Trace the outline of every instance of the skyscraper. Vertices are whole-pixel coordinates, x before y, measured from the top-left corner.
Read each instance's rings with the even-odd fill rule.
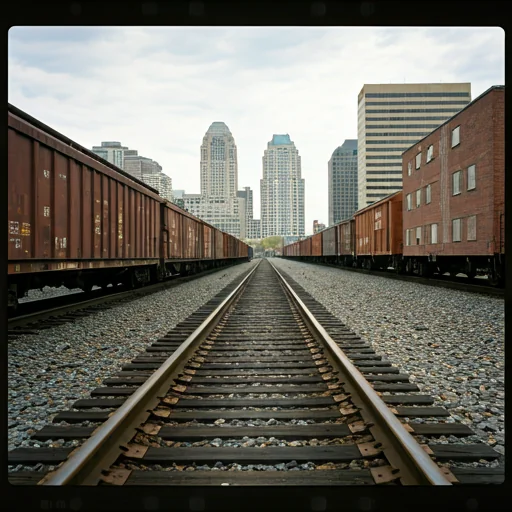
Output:
[[[238,180],[237,155],[237,149],[232,135],[227,125],[223,122],[213,122],[210,126],[204,137],[201,147],[201,195],[205,197],[220,197],[225,198],[237,196]]]
[[[328,163],[328,219],[329,227],[349,218],[357,211],[358,198],[357,167],[357,139],[350,139],[346,141],[334,151]]]
[[[435,83],[431,84],[365,84],[358,96],[358,208],[362,208],[402,188],[402,169],[401,154],[412,145],[459,111],[471,101],[471,83]]]
[[[115,165],[121,169],[124,169],[124,155],[126,150],[128,150],[128,147],[122,146],[120,142],[110,141],[101,142],[101,146],[93,146],[91,151],[103,158],[109,162]]]
[[[301,161],[298,151],[288,135],[274,135],[263,155],[263,177],[260,181],[261,187],[261,237],[277,236],[296,237],[304,236],[305,231],[304,218],[304,181],[301,177]]]
[[[245,204],[240,209],[240,200],[237,196],[238,177],[237,158],[237,149],[232,135],[225,122],[213,122],[205,134],[200,150],[200,176],[201,190],[200,194],[184,194],[183,198],[185,207],[190,212],[221,230],[239,238],[245,230]]]

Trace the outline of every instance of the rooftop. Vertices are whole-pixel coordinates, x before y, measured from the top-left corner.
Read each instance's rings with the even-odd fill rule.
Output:
[[[290,140],[290,138],[289,134],[274,134],[272,140],[267,144],[272,145],[290,145],[294,143]]]

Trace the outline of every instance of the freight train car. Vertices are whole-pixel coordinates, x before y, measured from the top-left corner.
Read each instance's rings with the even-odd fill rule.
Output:
[[[93,285],[104,286],[114,281],[129,282],[148,279],[150,274],[155,274],[159,261],[160,213],[161,198],[156,191],[128,177],[83,151],[77,151],[69,142],[57,137],[55,132],[14,109],[8,109],[8,271],[10,296],[23,296],[28,289],[46,286],[62,286],[90,290]]]
[[[160,197],[157,191],[10,104],[8,111],[8,304],[12,306],[31,289],[47,286],[77,288],[89,291],[92,287],[122,284],[133,287],[157,281],[171,274],[185,274],[206,268],[248,259],[247,245],[220,231]]]
[[[355,224],[356,266],[368,269],[387,269],[389,266],[399,270],[402,260],[402,192],[398,191],[356,212],[354,216]]]

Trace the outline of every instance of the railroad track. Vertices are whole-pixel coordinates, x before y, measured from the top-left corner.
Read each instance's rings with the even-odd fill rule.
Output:
[[[53,485],[289,485],[293,486],[342,485],[446,485],[503,482],[504,476],[502,469],[460,467],[457,462],[499,459],[499,454],[486,444],[434,444],[433,439],[441,435],[464,437],[473,433],[466,425],[443,421],[450,415],[444,408],[432,406],[433,397],[417,393],[418,387],[346,327],[285,274],[279,274],[266,259],[237,280],[119,372],[90,393],[92,399],[78,400],[71,411],[59,412],[52,422],[31,437],[40,440],[86,440],[79,448],[64,446],[57,448],[18,448],[9,452],[8,463],[23,470],[9,473],[10,484]]]
[[[316,265],[327,266],[343,270],[388,278],[398,280],[418,283],[430,286],[438,287],[488,295],[501,297],[505,297],[505,288],[491,285],[482,280],[463,278],[457,277],[439,276],[427,278],[415,275],[410,275],[398,274],[393,271],[385,270],[372,270],[338,265],[331,263],[303,261],[295,258],[283,258],[293,261],[300,261],[303,263],[310,263]]]
[[[140,288],[132,289],[127,289],[123,287],[109,288],[105,290],[95,290],[89,293],[77,293],[40,300],[21,303],[15,313],[11,311],[8,321],[8,339],[15,339],[22,335],[31,334],[38,334],[39,331],[74,321],[78,318],[91,315],[97,312],[109,309],[117,305],[123,304],[165,289],[171,288],[178,285],[219,271],[228,267],[221,267],[186,276],[175,276],[158,283]]]

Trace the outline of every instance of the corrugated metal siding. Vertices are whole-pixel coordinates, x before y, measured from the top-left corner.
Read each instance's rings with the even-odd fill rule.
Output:
[[[337,233],[336,226],[332,226],[322,232],[322,242],[323,246],[322,250],[323,256],[333,256],[337,255],[336,241],[336,237]]]

